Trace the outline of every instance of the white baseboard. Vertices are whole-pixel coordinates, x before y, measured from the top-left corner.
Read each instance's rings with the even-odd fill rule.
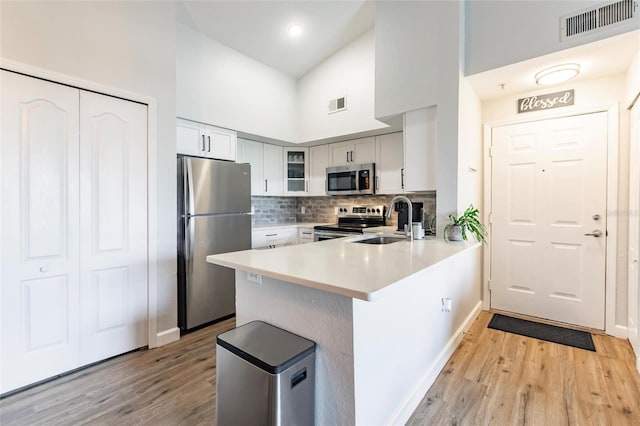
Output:
[[[636,357],[636,368],[639,374],[640,372],[640,355]]]
[[[176,327],[157,333],[156,338],[156,343],[157,347],[159,347],[171,343],[180,339],[180,329],[177,327]]]
[[[626,326],[621,325],[617,324],[613,329],[609,329],[605,330],[606,334],[611,336],[623,339],[627,339],[628,337],[628,330]]]
[[[401,406],[400,410],[392,417],[393,420],[388,424],[399,425],[405,425],[434,382],[441,371],[444,367],[464,336],[464,333],[468,330],[483,308],[483,302],[479,301],[452,336],[426,372],[423,377],[413,391]]]

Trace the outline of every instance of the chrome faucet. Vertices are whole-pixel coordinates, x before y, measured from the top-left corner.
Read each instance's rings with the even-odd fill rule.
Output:
[[[387,217],[391,217],[395,201],[405,201],[408,205],[408,223],[406,231],[406,236],[408,241],[413,241],[412,224],[412,209],[413,211],[412,203],[406,196],[402,195],[397,195],[392,198],[387,209]]]

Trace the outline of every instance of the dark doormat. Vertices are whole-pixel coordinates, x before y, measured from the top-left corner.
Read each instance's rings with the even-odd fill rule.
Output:
[[[494,314],[488,326],[490,328],[547,341],[574,347],[591,351],[596,351],[592,337],[590,333],[535,322],[506,316],[499,314]]]

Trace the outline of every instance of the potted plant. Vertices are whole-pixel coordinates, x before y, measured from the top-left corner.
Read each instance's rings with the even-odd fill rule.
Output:
[[[450,214],[449,217],[451,223],[445,226],[444,231],[444,239],[447,241],[456,241],[467,240],[467,232],[470,232],[478,242],[484,243],[487,236],[487,232],[485,226],[479,221],[479,211],[471,205],[458,217]]]

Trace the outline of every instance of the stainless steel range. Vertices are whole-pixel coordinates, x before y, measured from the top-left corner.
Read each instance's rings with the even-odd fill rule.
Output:
[[[353,235],[363,234],[363,230],[370,227],[383,226],[386,224],[386,206],[351,206],[342,206],[338,207],[337,217],[338,223],[334,225],[320,225],[314,227],[314,241],[319,241],[343,237]]]

